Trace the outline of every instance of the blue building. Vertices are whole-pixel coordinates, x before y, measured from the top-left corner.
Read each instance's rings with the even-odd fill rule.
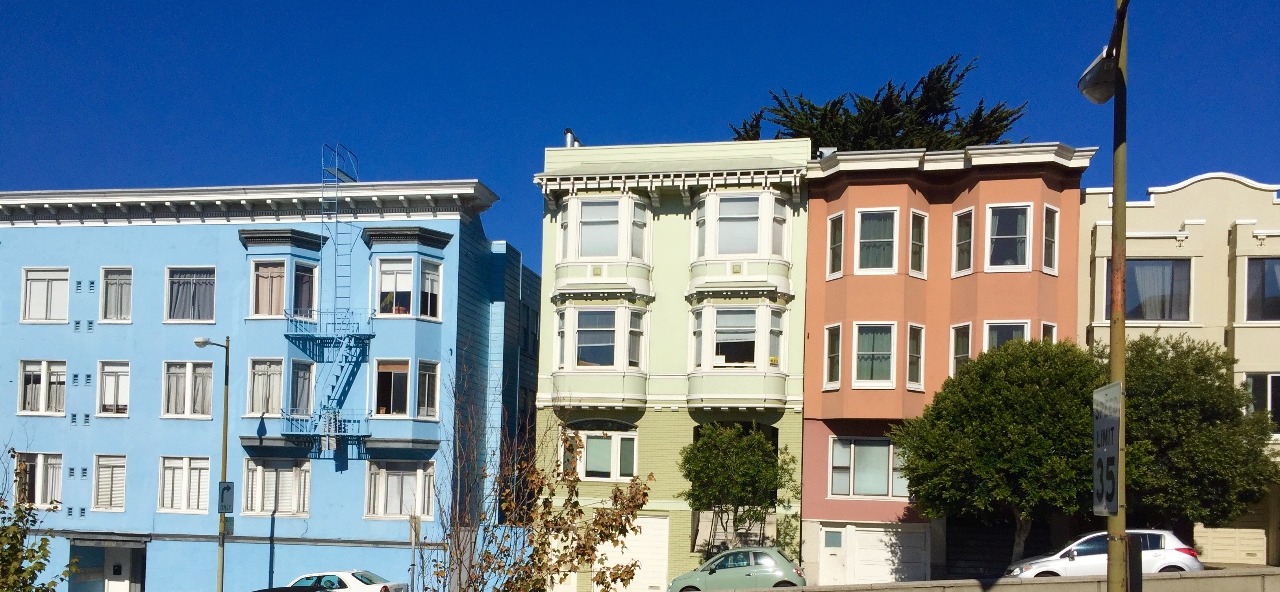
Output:
[[[506,443],[531,421],[536,365],[539,279],[507,243],[487,239],[479,217],[498,198],[479,181],[355,182],[337,162],[320,184],[266,186],[0,193],[0,277],[18,289],[0,290],[0,377],[13,400],[0,419],[16,494],[48,509],[40,528],[53,538],[53,566],[75,559],[79,568],[66,590],[118,592],[209,590],[214,586],[218,546],[224,375],[230,396],[226,480],[234,483],[225,549],[225,590],[238,591],[283,584],[308,571],[359,568],[405,582],[414,556],[411,529],[426,543],[442,539],[440,515],[461,507],[454,490],[464,480],[489,479]]]

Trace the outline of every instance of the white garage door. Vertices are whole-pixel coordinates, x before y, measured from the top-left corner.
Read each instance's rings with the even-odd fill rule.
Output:
[[[928,579],[929,555],[927,525],[913,524],[859,524],[822,528],[822,550],[817,584],[822,585],[876,583],[898,581],[918,581]]]
[[[636,520],[642,532],[627,537],[625,550],[613,547],[607,551],[611,563],[619,563],[634,560],[638,561],[638,569],[635,577],[629,586],[622,589],[626,592],[664,592],[668,579],[668,563],[669,521],[667,517],[643,516]]]

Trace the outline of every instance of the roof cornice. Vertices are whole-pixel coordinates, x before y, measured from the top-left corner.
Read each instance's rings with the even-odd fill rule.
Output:
[[[1060,143],[1031,143],[1027,144],[1004,144],[967,147],[963,150],[941,151],[929,151],[925,149],[912,149],[835,152],[823,158],[810,161],[808,168],[808,179],[819,179],[842,172],[899,171],[915,170],[924,172],[964,170],[983,167],[1049,164],[1080,170],[1087,168],[1097,148],[1076,148]]]

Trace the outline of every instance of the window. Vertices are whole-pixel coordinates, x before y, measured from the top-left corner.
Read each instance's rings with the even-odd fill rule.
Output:
[[[1052,343],[1056,342],[1056,327],[1053,323],[1043,322],[1042,327],[1041,340],[1047,343]]]
[[[379,361],[377,367],[377,375],[375,415],[408,415],[408,391],[409,361]]]
[[[901,459],[888,439],[872,438],[837,438],[832,440],[830,483],[830,496],[881,496],[908,497],[908,484],[901,471]]]
[[[824,328],[824,356],[825,360],[824,375],[824,389],[839,389],[841,365],[841,325],[833,325]]]
[[[1044,221],[1043,268],[1047,271],[1056,273],[1057,265],[1058,218],[1059,213],[1057,209],[1050,206],[1045,206]]]
[[[123,322],[131,320],[132,276],[132,269],[108,269],[102,270],[102,296],[100,317],[103,322]]]
[[[1190,296],[1190,259],[1127,259],[1126,264],[1126,293],[1125,312],[1127,320],[1174,321],[1188,321]],[[1110,298],[1111,266],[1108,259],[1106,279],[1106,318],[1110,319],[1111,303]]]
[[[22,320],[44,322],[65,322],[68,318],[68,297],[69,269],[24,269],[24,300]]]
[[[215,268],[170,268],[168,272],[167,312],[166,321],[214,321],[215,287]]]
[[[721,309],[716,312],[715,367],[753,366],[755,362],[756,338],[756,310],[752,309],[745,310]]]
[[[647,225],[647,213],[643,205],[638,202],[633,202],[632,230],[631,235],[631,257],[634,259],[644,259],[645,247],[645,237]]]
[[[908,388],[923,390],[923,361],[924,327],[917,325],[908,325],[907,354],[907,374],[906,381]]]
[[[431,516],[434,479],[433,464],[426,462],[396,461],[370,461],[367,483],[366,516],[406,518],[410,516]]]
[[[129,403],[130,377],[129,362],[101,362],[99,366],[99,391],[98,414],[127,415]]]
[[[989,351],[997,348],[1008,342],[1016,340],[1026,340],[1028,332],[1028,322],[996,322],[994,323],[987,323],[987,334],[985,351]]]
[[[253,265],[252,302],[252,314],[256,316],[282,316],[284,312],[285,290],[285,263],[281,261],[254,261]]]
[[[896,272],[896,251],[895,247],[897,210],[885,211],[860,211],[858,215],[857,233],[858,239],[858,254],[856,271],[888,272]]]
[[[436,418],[438,410],[438,362],[420,361],[418,371],[417,396],[417,408],[416,417],[421,418]]]
[[[390,315],[406,315],[410,314],[412,283],[412,260],[385,259],[379,261],[379,278],[378,282],[379,296],[379,314]]]
[[[927,215],[919,212],[911,212],[909,269],[911,273],[921,275],[925,274],[926,254]]]
[[[95,475],[93,505],[93,510],[123,511],[125,502],[125,456],[96,456],[95,461]]]
[[[1247,279],[1247,304],[1246,318],[1250,321],[1273,321],[1280,320],[1280,258],[1250,258],[1248,262]]]
[[[643,337],[643,326],[644,314],[640,311],[632,310],[630,316],[630,323],[628,339],[628,366],[634,368],[639,368],[641,364],[641,353]]]
[[[970,324],[952,326],[952,362],[951,375],[954,376],[959,369],[971,359],[971,335]]]
[[[66,363],[62,361],[22,361],[21,366],[23,375],[22,390],[19,399],[19,413],[60,414],[65,413],[66,379]]]
[[[282,374],[283,364],[282,360],[250,360],[250,388],[248,414],[259,415],[263,414],[272,415],[281,414],[282,407],[283,378]]]
[[[289,405],[283,411],[289,415],[298,415],[305,416],[311,414],[314,388],[314,364],[309,362],[294,360],[292,364],[292,378]]]
[[[717,249],[718,255],[754,254],[758,253],[759,198],[753,197],[724,197],[719,200],[719,216],[717,222],[718,242]]]
[[[891,388],[893,384],[893,324],[857,324],[856,329],[856,347],[854,388]]]
[[[206,513],[208,508],[207,504],[210,488],[209,478],[210,472],[210,460],[206,457],[161,457],[158,511]]]
[[[441,275],[441,264],[431,261],[421,260],[421,277],[419,311],[419,315],[431,319],[440,319]]]
[[[243,511],[248,514],[302,515],[308,511],[310,482],[309,461],[302,459],[278,459],[248,458],[246,462]]]
[[[579,256],[584,257],[618,257],[618,248],[619,202],[581,202],[581,220],[579,242]]]
[[[613,366],[615,362],[615,311],[579,311],[577,315],[577,367],[590,367]]]
[[[1245,376],[1246,388],[1252,393],[1252,405],[1249,411],[1267,413],[1272,422],[1271,429],[1273,433],[1280,433],[1280,373],[1250,373]]]
[[[635,432],[578,432],[578,436],[582,438],[582,459],[577,464],[581,477],[588,479],[627,479],[636,476],[637,450]]]
[[[842,275],[843,269],[843,214],[837,214],[828,218],[827,255],[827,275],[829,279]]]
[[[970,209],[954,215],[954,251],[953,256],[954,266],[953,273],[957,274],[966,273],[972,271],[973,251],[973,211]]]
[[[988,267],[1015,271],[1028,269],[1028,230],[1029,206],[993,206],[988,208]]]
[[[292,304],[293,308],[291,315],[302,318],[314,318],[316,306],[316,266],[298,263],[294,267],[293,296]]]
[[[62,454],[28,453],[16,453],[15,479],[17,495],[20,502],[33,504],[38,507],[48,507],[56,505],[61,501],[62,473]]]
[[[211,415],[211,401],[213,365],[208,362],[166,362],[162,416],[195,416],[206,417]]]

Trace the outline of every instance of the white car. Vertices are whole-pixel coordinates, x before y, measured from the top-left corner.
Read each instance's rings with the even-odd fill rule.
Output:
[[[328,590],[346,590],[350,592],[408,592],[408,583],[393,583],[369,571],[358,570],[340,571],[319,572],[300,576],[289,585],[302,587],[313,586]]]
[[[1006,575],[1022,578],[1062,576],[1090,576],[1105,575],[1107,570],[1107,536],[1105,532],[1086,534],[1054,554],[1024,559],[1015,563],[1008,568]],[[1168,530],[1130,530],[1125,531],[1142,545],[1142,573],[1201,571],[1205,568],[1198,558],[1198,553]]]

